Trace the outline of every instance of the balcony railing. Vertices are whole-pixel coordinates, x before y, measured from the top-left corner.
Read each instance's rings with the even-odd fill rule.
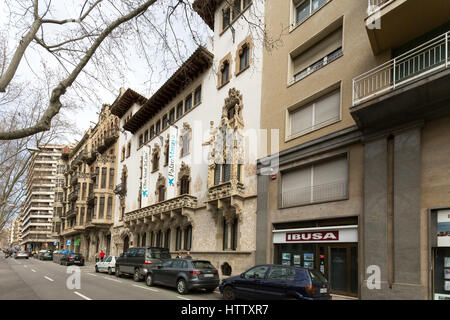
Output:
[[[389,2],[396,1],[394,0],[368,0],[368,14],[370,15],[372,14],[379,9],[385,4]]]
[[[450,32],[447,32],[375,68],[353,79],[353,106],[365,101],[413,82],[430,74],[449,67],[449,42]]]
[[[321,202],[342,200],[348,198],[348,180],[338,181],[321,185],[318,185],[310,187],[305,187],[288,190],[282,192],[282,207],[288,207],[304,205]]]
[[[70,183],[71,185],[75,185],[78,181],[78,177],[79,178],[77,173],[75,173],[71,178]]]
[[[69,194],[68,199],[68,201],[73,201],[77,200],[79,195],[79,191],[77,190],[73,191],[73,192]]]

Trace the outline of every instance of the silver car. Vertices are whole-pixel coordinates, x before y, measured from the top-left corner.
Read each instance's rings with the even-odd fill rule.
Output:
[[[29,259],[29,257],[27,253],[22,251],[18,251],[20,252],[16,252],[14,255],[15,260],[16,259],[20,258],[24,258]]]
[[[102,261],[97,262],[95,266],[95,271],[98,272],[106,272],[110,275],[114,274],[115,272],[116,257],[114,256],[108,256]]]

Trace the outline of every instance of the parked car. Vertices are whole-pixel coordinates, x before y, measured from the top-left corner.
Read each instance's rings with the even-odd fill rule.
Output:
[[[23,251],[18,251],[14,253],[14,257],[15,259],[24,258],[29,259],[29,257],[27,253]]]
[[[219,278],[218,271],[209,261],[203,260],[179,259],[170,259],[157,266],[156,268],[149,269],[146,278],[146,285],[151,286],[158,284],[176,288],[179,294],[185,294],[194,289],[204,289],[208,292],[214,291],[219,285],[220,280]]]
[[[156,267],[166,260],[171,258],[169,250],[167,248],[155,247],[133,247],[135,248],[130,248],[116,259],[115,272],[116,276],[119,277],[123,274],[133,275],[133,278],[135,282],[145,279],[149,269]]]
[[[52,251],[48,250],[47,251],[39,254],[38,259],[41,260],[51,260],[53,259],[53,255]]]
[[[37,257],[39,260],[43,260],[40,258],[46,253],[51,251],[49,250],[40,250],[37,255]]]
[[[75,252],[66,250],[61,250],[59,251],[55,251],[53,254],[53,262],[60,264],[61,264],[61,260],[67,255]]]
[[[95,267],[95,271],[98,272],[108,272],[109,275],[111,275],[115,273],[116,257],[114,256],[108,256],[104,261],[100,261],[96,263]]]
[[[237,276],[228,278],[223,280],[219,286],[219,290],[225,300],[233,300],[237,298],[246,299],[268,299],[272,300],[287,299],[316,300],[331,300],[329,283],[320,271],[316,270],[291,266],[273,265],[258,265]]]
[[[84,266],[85,262],[85,258],[80,253],[76,253],[70,252],[72,253],[66,253],[61,256],[59,260],[61,265],[66,265],[66,266],[74,264],[82,266]]]

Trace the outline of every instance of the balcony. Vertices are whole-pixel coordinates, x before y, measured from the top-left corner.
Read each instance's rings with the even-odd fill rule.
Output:
[[[79,191],[77,190],[73,191],[73,192],[69,194],[68,199],[69,202],[75,201],[77,200],[79,195]]]
[[[397,125],[414,121],[431,119],[437,116],[446,116],[448,107],[446,103],[450,98],[448,92],[450,85],[450,54],[449,50],[450,32],[447,32],[357,77],[353,81],[353,106],[349,111],[359,127],[369,130]]]
[[[450,1],[434,0],[368,0],[368,16],[365,21],[367,33],[374,53],[379,54],[385,50],[398,47],[442,25],[450,20]]]
[[[107,131],[105,137],[103,137],[100,141],[97,149],[99,153],[103,153],[105,151],[112,145],[113,145],[118,138],[119,136],[119,130],[118,128],[114,128]]]
[[[86,152],[84,156],[83,155],[83,160],[89,165],[90,165],[96,160],[97,154],[95,151],[89,151],[91,152]]]
[[[87,200],[87,204],[90,206],[94,205],[95,196],[94,192],[89,192]]]
[[[141,223],[151,224],[152,223],[156,224],[169,218],[174,218],[187,216],[190,221],[192,219],[192,215],[197,206],[197,198],[190,195],[181,195],[181,196],[160,202],[131,212],[125,213],[124,219],[124,223],[132,227]]]
[[[75,172],[73,176],[72,176],[70,181],[70,185],[72,185],[72,186],[77,184],[78,180],[78,174],[76,173]]]
[[[75,211],[72,207],[72,209],[68,210],[66,213],[65,217],[67,218],[71,217],[75,215]]]

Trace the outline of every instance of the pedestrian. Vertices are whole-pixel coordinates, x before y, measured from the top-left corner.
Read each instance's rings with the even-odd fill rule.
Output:
[[[101,249],[100,256],[100,260],[103,262],[105,255],[104,251],[102,250]]]
[[[95,257],[97,263],[99,260],[99,256],[100,256],[98,252],[95,254]]]
[[[186,259],[192,260],[192,258],[190,254],[190,252],[189,250],[186,254],[185,260]]]
[[[179,251],[176,257],[176,259],[182,259],[182,255],[181,251]]]

